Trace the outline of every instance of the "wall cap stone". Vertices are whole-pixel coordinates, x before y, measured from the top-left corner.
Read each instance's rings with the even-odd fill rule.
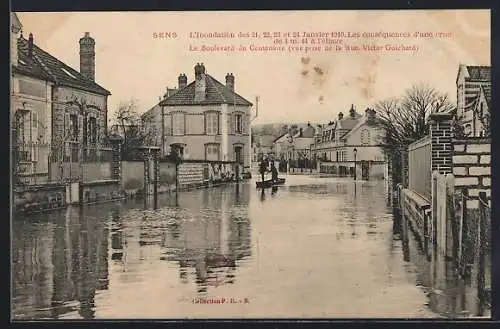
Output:
[[[433,121],[437,121],[452,120],[453,118],[453,114],[449,113],[441,112],[443,113],[433,113],[428,117]]]
[[[452,139],[452,142],[456,144],[491,144],[491,138],[479,137],[469,137],[465,138],[456,138]]]

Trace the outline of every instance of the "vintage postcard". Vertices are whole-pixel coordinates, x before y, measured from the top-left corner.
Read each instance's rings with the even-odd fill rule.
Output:
[[[452,318],[491,317],[491,218],[490,113],[491,109],[490,10],[426,10],[342,11],[68,12],[50,13],[18,12],[10,14],[11,102],[10,106],[12,203],[11,236],[11,320],[70,319],[115,319]]]

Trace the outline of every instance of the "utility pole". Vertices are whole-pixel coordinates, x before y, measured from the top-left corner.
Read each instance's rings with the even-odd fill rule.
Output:
[[[253,169],[252,168],[252,144],[252,129],[251,124],[258,116],[259,96],[256,96],[255,99],[255,104],[256,102],[255,109],[255,116],[252,117],[252,112],[250,118],[249,137],[249,170]]]

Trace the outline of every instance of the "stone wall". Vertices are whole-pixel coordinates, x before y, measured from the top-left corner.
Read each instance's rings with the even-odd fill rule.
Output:
[[[122,161],[122,182],[123,190],[128,194],[134,194],[138,191],[144,188],[144,161]]]
[[[82,183],[80,187],[81,191],[81,204],[98,203],[118,199],[122,197],[121,192],[121,187],[119,181],[108,180],[110,181],[95,182],[91,183]]]
[[[106,180],[111,179],[111,162],[105,162],[101,163],[97,162],[92,163],[82,163],[82,176],[83,182],[88,182],[102,180]]]
[[[468,204],[468,207],[477,208],[477,200],[480,191],[485,191],[489,200],[491,200],[491,140],[484,138],[465,138],[467,139],[453,140],[453,154],[452,158],[453,164],[453,174],[455,177],[455,189],[466,189],[471,200]]]

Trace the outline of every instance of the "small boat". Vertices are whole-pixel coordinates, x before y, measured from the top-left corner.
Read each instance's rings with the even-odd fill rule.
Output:
[[[259,188],[267,188],[278,185],[283,185],[285,182],[285,178],[277,178],[279,179],[272,181],[274,180],[257,181],[256,183],[256,187]]]

